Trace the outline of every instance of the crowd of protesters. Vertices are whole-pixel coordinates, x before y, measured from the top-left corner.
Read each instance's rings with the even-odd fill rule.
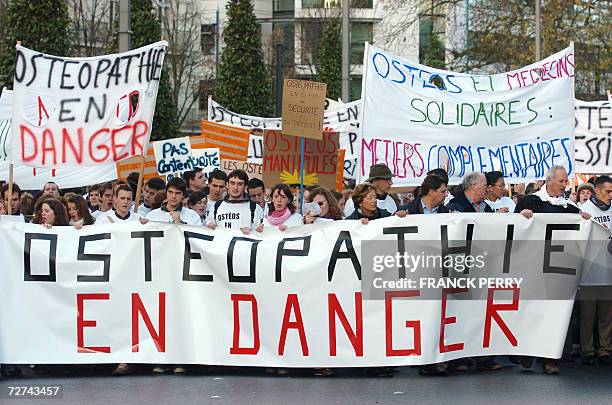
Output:
[[[606,175],[595,176],[572,192],[566,169],[559,166],[550,167],[545,180],[527,184],[516,184],[508,188],[502,172],[469,173],[464,176],[460,185],[450,187],[447,173],[441,168],[428,173],[420,186],[405,194],[390,194],[394,176],[385,164],[371,166],[367,181],[341,193],[320,186],[304,188],[301,210],[299,188],[279,183],[268,189],[260,179],[250,178],[243,170],[236,170],[228,174],[215,169],[207,178],[200,170],[184,173],[183,178],[175,177],[166,183],[158,177],[145,181],[141,201],[133,201],[136,191],[137,176],[131,175],[127,181],[118,181],[89,186],[85,195],[69,192],[62,194],[56,183],[48,182],[39,192],[25,192],[16,184],[12,184],[12,194],[9,201],[9,185],[1,182],[0,221],[24,221],[50,228],[58,226],[72,226],[77,229],[87,226],[128,221],[159,222],[204,226],[213,231],[218,228],[239,230],[245,234],[261,232],[268,227],[284,231],[290,227],[340,220],[357,220],[366,225],[371,221],[395,215],[404,219],[411,216],[463,212],[486,213],[519,213],[528,219],[535,213],[579,214],[586,219],[591,219],[606,228],[612,229],[612,178]],[[573,317],[577,319],[578,330],[569,329],[563,361],[573,361],[573,357],[580,355],[584,364],[612,365],[612,299],[608,288],[582,287]],[[420,374],[443,376],[450,372],[465,372],[472,369],[497,370],[503,366],[492,357],[481,357],[419,367]],[[550,374],[559,374],[559,360],[542,358],[543,372]],[[152,372],[161,373],[169,371],[184,373],[188,369],[181,365],[157,365]],[[1,365],[2,376],[12,377],[21,375],[20,365]],[[130,365],[123,363],[116,366],[113,375],[125,375],[131,372]],[[524,367],[532,367],[533,357],[510,358]],[[375,375],[391,375],[393,368],[372,368]],[[321,376],[333,375],[332,369],[315,369],[313,374]],[[36,367],[37,372],[44,373],[49,369],[41,365]],[[277,374],[286,374],[287,370],[277,370]]]

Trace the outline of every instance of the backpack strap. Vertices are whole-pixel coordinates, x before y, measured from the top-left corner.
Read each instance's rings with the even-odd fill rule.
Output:
[[[257,206],[257,203],[253,201],[249,201],[250,203],[251,218],[251,222],[249,223],[253,224],[256,210]]]
[[[224,200],[219,200],[215,202],[213,212],[213,222],[217,223],[216,222],[216,218],[218,209],[223,201]]]

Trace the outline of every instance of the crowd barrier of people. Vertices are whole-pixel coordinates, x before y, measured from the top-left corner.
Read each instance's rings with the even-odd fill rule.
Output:
[[[393,174],[385,164],[371,166],[367,181],[341,193],[321,186],[303,188],[303,197],[297,185],[276,184],[269,188],[258,178],[250,178],[243,170],[235,170],[228,174],[215,169],[207,178],[201,170],[185,172],[183,178],[175,177],[166,183],[158,177],[145,181],[141,201],[133,202],[138,176],[130,175],[127,181],[116,181],[87,187],[86,194],[71,192],[62,193],[56,183],[48,182],[39,192],[26,192],[13,183],[10,201],[8,184],[2,181],[0,207],[1,221],[13,220],[29,222],[49,228],[60,226],[72,226],[77,229],[89,226],[135,221],[145,224],[149,221],[204,226],[210,229],[238,229],[245,234],[257,233],[271,227],[284,231],[291,227],[340,220],[357,220],[366,225],[371,221],[394,215],[408,219],[413,215],[427,215],[460,212],[489,213],[519,213],[528,219],[535,213],[578,214],[612,230],[612,178],[606,175],[595,176],[572,192],[566,169],[560,166],[550,167],[545,180],[527,184],[515,184],[508,188],[502,172],[468,173],[460,185],[449,186],[448,176],[444,169],[435,169],[428,173],[421,185],[408,193],[392,195]],[[584,364],[612,365],[612,302],[609,287],[581,287],[568,332],[563,360],[571,361],[580,355]],[[451,372],[464,372],[472,369],[499,370],[504,366],[491,356],[420,366],[419,374],[443,376]],[[185,373],[188,367],[182,365],[157,365],[151,370],[156,373]],[[542,359],[543,372],[550,374],[559,374],[559,361],[555,359]],[[22,366],[4,364],[1,369],[2,377],[20,376]],[[112,375],[125,375],[131,372],[130,365],[123,363],[116,366]],[[525,357],[509,359],[527,368],[532,367],[534,358]],[[370,368],[372,375],[391,375],[393,368]],[[332,369],[316,369],[312,372],[320,377],[333,375]],[[45,365],[36,365],[36,371],[41,374],[49,371]],[[288,370],[274,368],[273,373],[287,374]],[[6,215],[10,203],[11,215]]]

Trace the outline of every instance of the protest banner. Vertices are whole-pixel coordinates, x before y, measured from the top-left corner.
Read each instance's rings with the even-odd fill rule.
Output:
[[[117,178],[120,180],[126,180],[130,173],[135,172],[139,172],[141,165],[141,156],[128,158],[116,163],[115,168],[116,166]],[[147,180],[156,177],[161,177],[157,170],[157,164],[152,144],[149,143],[145,157],[145,162],[143,174],[143,180]]]
[[[6,364],[155,363],[285,367],[352,367],[430,364],[460,358],[497,355],[519,355],[560,358],[580,276],[585,243],[602,237],[602,228],[575,215],[535,215],[531,222],[516,214],[443,214],[434,216],[390,217],[363,225],[358,221],[333,221],[323,225],[300,226],[281,232],[272,228],[246,238],[238,231],[212,230],[202,227],[157,223],[143,225],[133,222],[75,229],[61,226],[48,229],[32,224],[0,223],[0,254],[8,271],[0,272],[4,303],[0,308],[0,362]],[[429,260],[413,249],[429,239],[444,261],[427,268],[411,267],[404,279],[396,262],[371,251],[384,241],[384,255],[405,252]],[[484,254],[477,243],[492,240],[499,242]],[[401,287],[402,280],[414,280],[416,275],[420,281],[416,286]],[[452,254],[458,240],[463,240],[463,255]],[[379,285],[388,278],[401,285],[384,287]],[[553,249],[533,249],[536,242]],[[466,249],[466,239],[473,242],[471,251]],[[466,262],[455,261],[446,259],[461,256]]]
[[[12,143],[11,153],[14,164],[40,167],[60,167],[65,166],[82,167],[114,162],[130,157],[142,155],[147,145],[154,113],[159,82],[167,42],[162,41],[141,48],[118,54],[84,58],[68,58],[43,54],[17,45],[14,81]]]
[[[191,149],[191,156],[193,163],[194,168],[200,168],[207,177],[212,171],[220,169],[220,150],[217,148],[204,148],[200,149]]]
[[[398,186],[419,185],[429,170],[447,165],[451,182],[458,182],[467,172],[501,170],[509,182],[525,182],[544,178],[547,169],[554,165],[563,165],[571,176],[574,172],[574,127],[572,119],[574,108],[574,49],[570,47],[534,64],[514,71],[490,76],[465,74],[435,69],[397,57],[373,46],[367,45],[364,62],[361,160],[357,176],[360,181],[367,177],[369,167],[376,163],[386,163],[395,175],[394,184]]]
[[[3,88],[0,94],[0,162],[4,161],[8,161],[11,141],[10,137],[12,113],[12,91],[5,88]]]
[[[277,130],[264,130],[263,179],[265,184],[273,184],[282,183],[290,185],[300,184],[300,146],[301,140],[297,137],[283,134]],[[304,148],[304,185],[308,186],[317,184],[328,187],[332,190],[336,188],[336,179],[339,143],[338,142],[338,134],[333,132],[324,132],[322,140],[305,139]]]
[[[583,173],[593,174],[602,173],[612,173],[612,111],[609,101],[597,101],[587,102],[579,100],[575,100],[575,149],[576,173]]]
[[[152,143],[155,157],[156,158],[157,172],[161,175],[166,175],[170,173],[184,173],[182,172],[193,170],[194,166],[191,157],[191,146],[189,137],[180,137],[157,141]]]
[[[248,156],[250,130],[241,129],[231,126],[216,123],[209,121],[201,120],[201,135],[204,140],[204,147],[209,148],[220,148],[221,159],[229,159],[233,160],[246,161]]]
[[[328,107],[324,113],[324,130],[329,131],[338,132],[340,139],[340,147],[346,150],[345,161],[345,169],[344,178],[354,179],[356,176],[356,166],[357,160],[360,154],[361,138],[361,133],[359,125],[359,119],[362,100],[357,100],[347,104],[337,103],[326,103]],[[216,102],[210,97],[208,103],[208,120],[228,125],[231,125],[243,128],[272,129],[280,129],[282,126],[282,118],[266,118],[244,115],[233,112]]]
[[[245,171],[250,178],[257,178],[263,181],[263,166],[260,164],[253,163],[228,159],[221,159],[221,165],[220,169],[227,174],[235,170],[239,169]]]
[[[249,139],[249,149],[247,161],[251,163],[262,164],[263,152],[263,133],[260,135],[256,135],[251,132]]]
[[[309,138],[318,140],[322,138],[325,100],[325,96],[328,84],[309,81],[284,78],[282,105],[282,134],[300,137]]]

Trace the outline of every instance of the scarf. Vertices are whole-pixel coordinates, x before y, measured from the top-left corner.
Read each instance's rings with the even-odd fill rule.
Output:
[[[552,205],[557,206],[561,206],[566,209],[568,204],[570,205],[577,206],[571,201],[562,196],[558,197],[553,197],[548,194],[546,190],[546,186],[545,185],[537,192],[533,194],[539,197],[541,201],[550,203]]]
[[[599,209],[603,211],[606,211],[610,209],[612,205],[612,204],[606,204],[599,200],[595,197],[595,194],[594,194],[590,197],[590,201]]]
[[[268,221],[269,221],[271,225],[276,226],[282,225],[292,214],[288,208],[287,206],[283,211],[273,211],[269,213],[268,217]]]

